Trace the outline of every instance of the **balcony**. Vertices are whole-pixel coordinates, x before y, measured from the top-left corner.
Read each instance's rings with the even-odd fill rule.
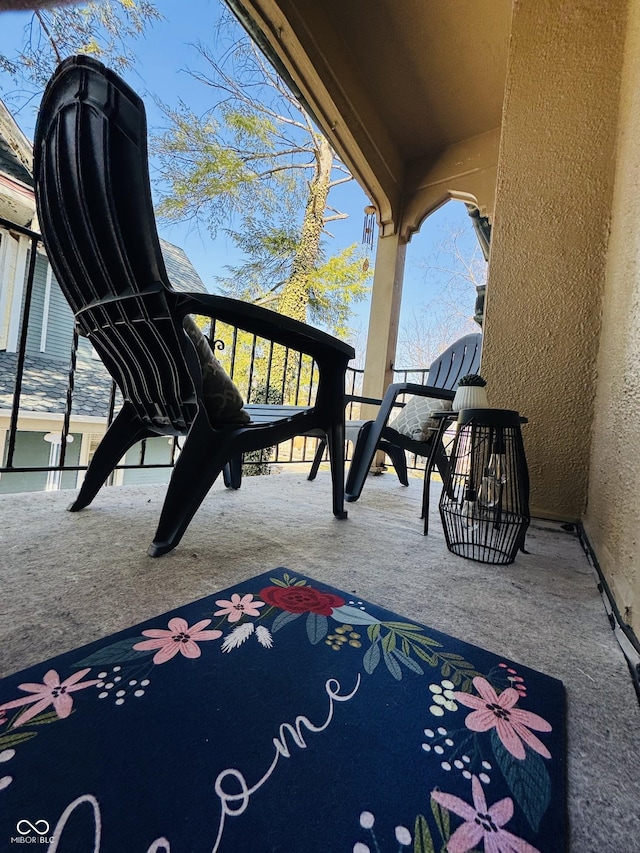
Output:
[[[437,510],[439,483],[432,481],[430,533],[425,539],[419,519],[421,480],[412,480],[407,490],[390,474],[369,478],[359,502],[349,505],[349,518],[343,522],[332,518],[329,476],[322,471],[314,483],[306,482],[306,466],[283,466],[280,473],[247,479],[236,493],[216,483],[175,552],[155,561],[146,556],[165,493],[160,484],[103,488],[92,506],[77,515],[64,512],[70,492],[43,492],[0,496],[2,558],[0,562],[2,676],[93,640],[281,565],[388,606],[407,617],[561,679],[567,689],[570,850],[579,853],[632,850],[637,832],[637,802],[640,773],[640,712],[627,662],[611,626],[598,586],[599,579],[575,534],[554,523],[534,521],[527,539],[528,554],[519,554],[513,565],[499,568],[465,560],[447,552]]]
[[[177,445],[157,438],[132,452],[116,475],[116,484],[137,478],[138,484],[103,488],[92,506],[78,515],[64,512],[73,487],[80,482],[94,446],[120,402],[101,365],[73,341],[70,375],[65,360],[45,361],[46,352],[29,354],[30,340],[45,340],[43,310],[36,307],[37,328],[27,320],[32,307],[46,304],[46,273],[38,279],[36,263],[28,268],[15,354],[2,353],[7,373],[2,400],[5,451],[0,489],[12,490],[11,477],[41,477],[35,491],[0,495],[2,519],[0,575],[2,594],[1,677],[280,565],[389,606],[402,615],[561,679],[567,688],[569,813],[572,852],[626,850],[633,835],[640,769],[640,711],[629,666],[636,667],[637,653],[616,621],[608,615],[609,599],[600,595],[600,578],[575,531],[554,522],[534,521],[527,540],[528,554],[520,554],[512,566],[497,568],[460,559],[447,551],[437,510],[438,482],[432,482],[430,536],[422,537],[419,472],[407,490],[391,474],[369,478],[360,501],[350,505],[346,523],[332,519],[329,476],[322,472],[314,484],[305,480],[316,442],[302,438],[272,451],[270,476],[247,478],[239,492],[227,491],[218,482],[195,517],[178,549],[158,561],[145,554],[155,529]],[[217,353],[240,385],[245,399],[251,400],[262,346],[255,340],[248,342],[250,355],[240,371],[235,330],[210,328],[210,339],[225,339],[225,348]],[[39,465],[14,453],[20,442],[45,430],[64,440],[76,434],[63,459],[54,441]],[[294,404],[308,404],[314,395],[314,367],[298,365]],[[347,393],[360,392],[362,374],[351,372]],[[397,370],[395,378],[424,381],[424,376]],[[12,224],[12,229],[37,243],[39,236]],[[267,376],[267,390],[278,387],[278,378]],[[166,459],[159,459],[153,442],[162,444]],[[43,299],[38,300],[38,283],[44,287]]]
[[[562,679],[567,687],[570,851],[592,853],[635,849],[640,771],[640,713],[625,652],[637,676],[637,654],[619,622],[638,627],[638,460],[631,450],[638,446],[638,217],[634,216],[639,158],[637,147],[640,13],[632,4],[586,4],[568,13],[565,3],[495,4],[504,24],[496,27],[485,6],[468,2],[462,15],[434,2],[398,6],[392,39],[385,13],[360,15],[344,4],[282,3],[237,2],[235,6],[269,10],[276,23],[253,12],[334,142],[378,206],[380,230],[376,276],[376,328],[394,329],[396,290],[407,242],[424,217],[447,197],[475,199],[496,223],[492,245],[484,370],[503,405],[518,408],[530,418],[527,449],[538,511],[558,518],[583,520],[624,619],[617,621],[599,590],[600,579],[575,534],[558,523],[536,521],[514,565],[498,569],[456,558],[446,550],[437,514],[435,482],[429,538],[421,537],[418,488],[402,489],[392,476],[372,477],[344,523],[331,518],[328,477],[309,483],[294,464],[271,476],[248,479],[238,493],[215,486],[175,552],[155,562],[145,556],[163,500],[163,486],[152,484],[103,489],[92,507],[77,516],[63,513],[70,496],[58,491],[1,496],[2,674],[24,667],[281,564],[393,607],[397,612]],[[473,97],[474,86],[458,86],[462,59],[472,66],[465,78],[486,92],[490,82],[478,60],[490,34],[503,44],[490,55],[504,59],[507,98],[485,112],[493,123],[452,130],[448,138],[421,143],[420,135],[444,126],[436,111],[439,105],[456,121],[476,114],[457,94]],[[370,358],[379,395],[390,346],[385,334]],[[88,423],[78,468],[87,463],[94,424]],[[440,68],[426,67],[423,81],[414,78],[413,55]],[[456,31],[447,42],[447,27],[462,26],[470,39],[466,51]]]

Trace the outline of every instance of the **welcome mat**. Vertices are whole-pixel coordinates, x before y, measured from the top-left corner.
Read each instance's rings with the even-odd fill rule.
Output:
[[[0,681],[0,850],[9,851],[24,843],[43,845],[52,853],[330,853],[481,851],[488,853],[548,853],[565,850],[564,687],[557,680],[398,616],[390,611],[285,569],[277,569]]]

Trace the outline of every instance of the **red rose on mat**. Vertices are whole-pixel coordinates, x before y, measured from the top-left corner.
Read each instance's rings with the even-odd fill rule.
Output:
[[[297,613],[311,612],[321,615],[330,616],[333,608],[340,607],[346,603],[344,599],[331,593],[325,593],[308,586],[297,586],[285,587],[271,586],[260,590],[259,597],[271,605],[290,612]]]

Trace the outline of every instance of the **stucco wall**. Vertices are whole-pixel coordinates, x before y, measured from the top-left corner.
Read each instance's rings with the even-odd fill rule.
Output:
[[[640,3],[631,2],[624,57],[614,191],[598,367],[598,378],[585,528],[623,617],[640,633],[640,144]]]
[[[490,402],[495,406],[517,409],[531,421],[523,430],[531,476],[531,510],[537,516],[578,520],[586,506],[590,438],[595,392],[596,362],[614,169],[614,151],[627,0],[611,0],[605,4],[596,0],[538,0],[515,3],[506,89],[488,283],[482,370],[489,382]]]

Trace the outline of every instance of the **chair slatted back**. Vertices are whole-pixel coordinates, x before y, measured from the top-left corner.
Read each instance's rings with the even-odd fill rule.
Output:
[[[146,116],[142,100],[117,76],[91,57],[77,56],[63,62],[45,90],[36,130],[34,149],[34,173],[38,215],[44,244],[56,278],[76,317],[80,332],[88,337],[121,390],[125,400],[130,401],[145,424],[159,433],[185,432],[196,413],[197,397],[195,378],[199,375],[194,350],[173,312],[175,296],[168,279],[155,226],[148,172]]]
[[[480,365],[482,338],[482,333],[473,333],[460,338],[450,346],[431,364],[426,384],[430,386],[451,390],[455,389],[460,379],[467,374],[478,372]]]

